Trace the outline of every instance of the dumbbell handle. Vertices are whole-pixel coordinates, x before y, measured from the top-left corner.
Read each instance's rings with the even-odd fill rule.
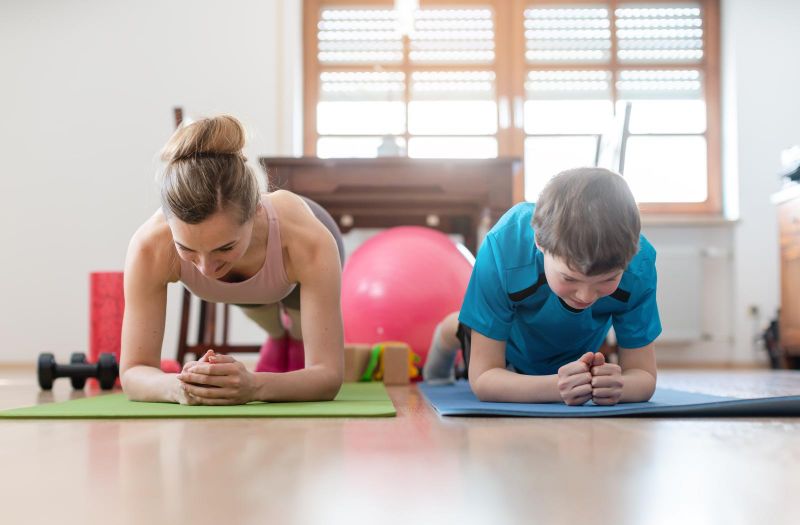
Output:
[[[77,363],[75,364],[66,364],[62,365],[56,364],[54,376],[56,378],[66,377],[75,378],[92,378],[98,376],[98,363]]]

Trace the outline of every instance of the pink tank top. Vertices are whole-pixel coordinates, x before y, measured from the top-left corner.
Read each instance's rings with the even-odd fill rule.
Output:
[[[278,217],[274,207],[267,196],[261,198],[261,204],[266,210],[269,223],[268,238],[264,263],[258,272],[248,279],[240,282],[230,283],[206,277],[190,262],[180,259],[180,281],[195,295],[209,302],[236,304],[272,304],[276,303],[291,293],[297,284],[288,281],[283,262],[282,249]]]

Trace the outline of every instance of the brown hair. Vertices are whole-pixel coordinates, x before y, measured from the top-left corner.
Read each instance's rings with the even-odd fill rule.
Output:
[[[223,115],[196,121],[175,131],[161,152],[161,158],[167,165],[162,175],[160,192],[163,211],[167,217],[173,216],[189,224],[199,224],[218,211],[232,211],[236,213],[240,224],[244,224],[254,216],[260,192],[257,178],[248,165],[242,152],[245,142],[245,131],[241,123],[232,116]]]
[[[628,186],[622,176],[602,168],[577,168],[561,172],[549,181],[539,197],[532,222],[537,243],[541,249],[562,259],[571,269],[586,275],[597,275],[625,268],[638,251],[641,224],[638,207]]]

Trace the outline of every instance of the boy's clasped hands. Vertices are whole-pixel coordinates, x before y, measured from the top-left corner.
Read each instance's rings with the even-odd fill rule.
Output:
[[[582,405],[590,400],[599,405],[614,405],[618,403],[622,394],[623,382],[622,371],[619,365],[606,362],[603,354],[599,352],[587,352],[578,359],[559,368],[557,381],[559,392],[566,405]]]

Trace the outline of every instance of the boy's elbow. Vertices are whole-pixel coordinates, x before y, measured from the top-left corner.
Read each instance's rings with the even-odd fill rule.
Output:
[[[645,370],[636,370],[635,375],[630,378],[630,385],[626,382],[626,386],[622,389],[629,388],[630,391],[628,395],[622,394],[626,402],[647,402],[652,398],[655,393],[657,380],[655,374]]]
[[[648,379],[645,385],[644,392],[643,392],[645,397],[644,401],[649,401],[655,393],[657,385],[657,373],[655,369],[651,371],[647,370],[645,372]]]
[[[655,392],[655,388],[651,388],[653,389],[648,389],[642,392],[642,394],[630,400],[630,402],[648,402],[653,396]]]
[[[469,380],[472,391],[479,401],[486,402],[490,402],[494,400],[490,394],[490,392],[486,385],[486,381],[481,379],[485,379],[482,374],[476,377],[470,376]]]
[[[643,401],[646,402],[650,400],[653,396],[655,394],[656,388],[656,380],[654,377],[653,380],[651,384],[645,389],[644,393],[644,397]]]

